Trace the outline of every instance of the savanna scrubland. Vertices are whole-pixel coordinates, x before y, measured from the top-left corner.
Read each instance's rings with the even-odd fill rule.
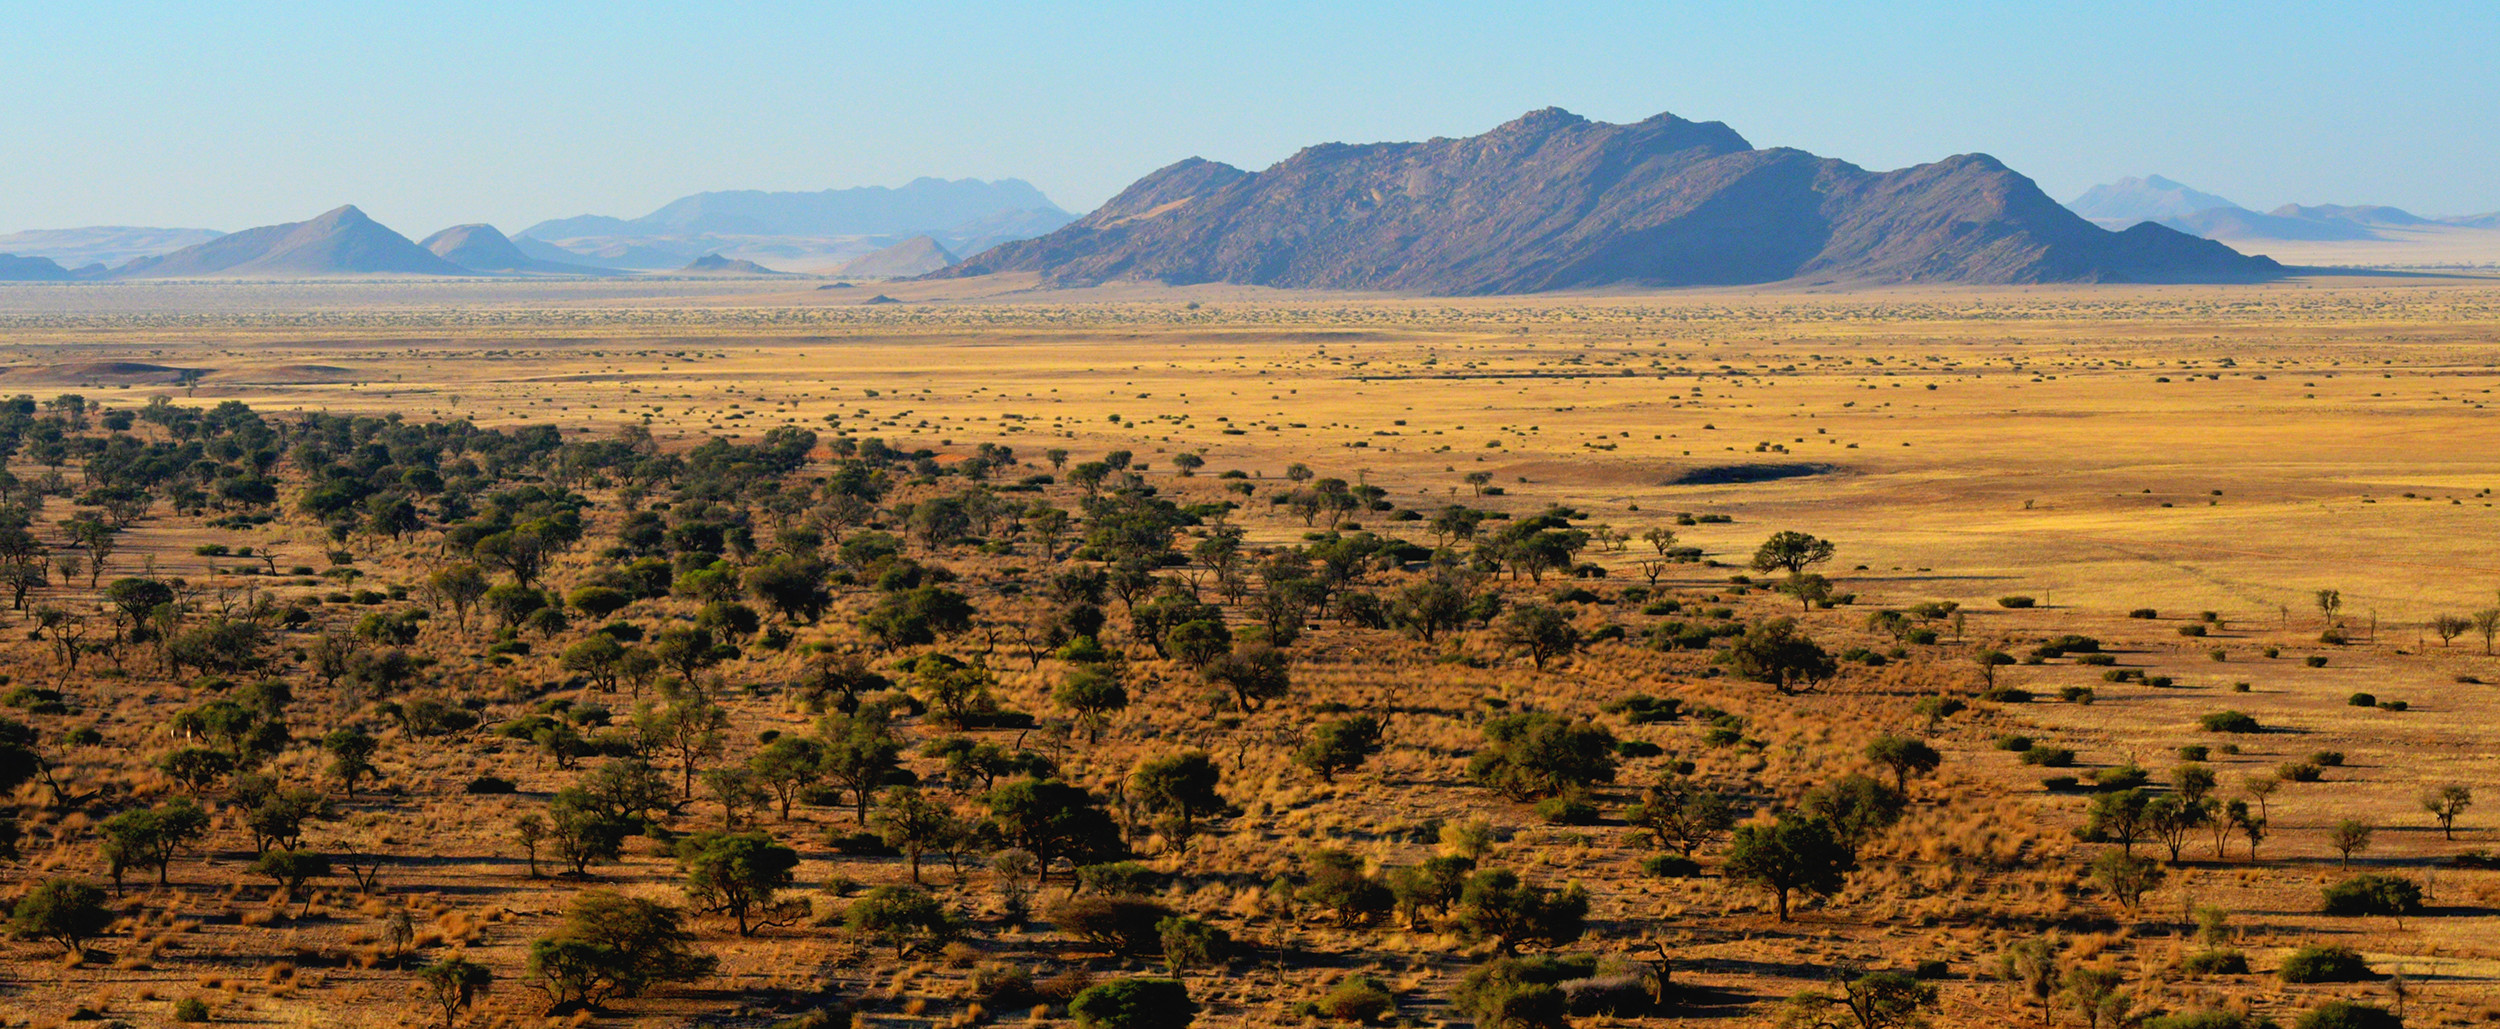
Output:
[[[1201,291],[892,293],[902,304],[813,289],[324,284],[53,287],[2,290],[0,585],[10,843],[0,1003],[11,1023],[948,1025],[1665,1024],[2380,1024],[2359,1003],[2429,1026],[2500,1018],[2490,786],[2500,566],[2492,557],[2493,287],[2323,280],[2282,286],[1429,300]]]

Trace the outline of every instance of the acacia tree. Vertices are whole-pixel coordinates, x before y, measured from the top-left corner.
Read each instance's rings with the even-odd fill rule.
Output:
[[[457,956],[452,956],[420,968],[416,974],[443,1013],[443,1029],[451,1029],[459,1011],[470,1007],[478,996],[489,992],[493,978],[492,971],[485,966]]]
[[[440,568],[426,579],[426,590],[442,604],[449,606],[454,614],[456,628],[465,635],[470,612],[492,586],[485,574],[475,564],[462,563]]]
[[[99,827],[104,838],[104,851],[117,892],[121,885],[124,871],[131,866],[152,865],[158,872],[159,886],[167,885],[169,863],[181,847],[204,836],[209,828],[209,815],[187,796],[154,808],[125,811],[105,820]]]
[[[950,808],[912,786],[896,786],[886,790],[870,821],[885,843],[904,852],[914,884],[922,883],[921,864],[924,853],[945,844],[950,835],[963,831],[961,821]]]
[[[36,886],[16,903],[11,911],[10,928],[18,934],[53,940],[61,944],[69,956],[82,954],[84,941],[102,933],[111,923],[114,915],[105,905],[103,892],[90,884],[68,879],[50,879]]]
[[[1773,535],[1758,548],[1750,562],[1754,570],[1765,572],[1783,570],[1792,576],[1801,574],[1810,566],[1831,561],[1837,548],[1830,542],[1802,532],[1782,531]]]
[[[1887,733],[1870,742],[1865,749],[1866,758],[1888,767],[1895,775],[1895,788],[1906,792],[1906,779],[1913,773],[1924,774],[1935,770],[1941,762],[1941,755],[1931,746],[1923,741],[1908,737]]]
[[[2453,827],[2456,820],[2472,803],[2472,795],[2469,787],[2458,782],[2425,788],[2419,798],[2421,806],[2438,821],[2445,839],[2453,840]]]
[[[1166,837],[1184,845],[1194,833],[1198,820],[1224,810],[1226,803],[1218,791],[1222,771],[1205,752],[1191,751],[1139,763],[1128,779],[1129,796],[1147,811],[1165,816],[1159,827]]]
[[[1781,694],[1794,694],[1835,676],[1838,663],[1801,630],[1794,619],[1783,618],[1754,624],[1722,653],[1720,660],[1741,678],[1772,685]]]
[[[1550,659],[1568,654],[1577,649],[1582,636],[1564,611],[1546,605],[1530,603],[1514,607],[1505,618],[1501,635],[1506,643],[1528,653],[1537,669],[1542,670]]]
[[[1731,880],[1755,884],[1773,893],[1778,921],[1790,921],[1790,894],[1801,891],[1825,896],[1838,890],[1855,864],[1854,856],[1827,820],[1790,813],[1781,815],[1773,824],[1737,827],[1727,852],[1723,871]]]
[[[767,833],[759,832],[705,832],[680,840],[676,857],[685,875],[684,887],[690,901],[702,910],[729,913],[735,921],[740,936],[752,935],[755,928],[788,923],[767,918],[750,919],[750,915],[773,907],[775,893],[789,885],[799,858],[795,850],[775,842]]]
[[[694,981],[710,976],[717,960],[698,951],[677,910],[653,901],[627,897],[604,889],[577,894],[560,929],[531,943],[528,968],[559,1010],[592,1007],[609,997],[634,997],[661,983]]]

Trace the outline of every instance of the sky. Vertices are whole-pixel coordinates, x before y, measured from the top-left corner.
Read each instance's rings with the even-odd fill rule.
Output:
[[[1729,124],[1758,146],[1790,146],[1884,170],[1974,151],[1994,154],[2062,200],[2120,176],[2158,173],[2261,209],[2287,202],[2388,203],[2434,216],[2500,210],[2500,3],[1807,2],[1699,3],[901,3],[133,3],[0,0],[0,141],[0,231],[110,224],[233,229],[305,218],[346,202],[413,236],[481,220],[514,232],[543,219],[589,213],[634,217],[692,191],[897,185],[919,176],[1026,179],[1072,211],[1088,210],[1148,171],[1193,155],[1259,169],[1306,145],[1470,135],[1547,105],[1614,122],[1662,113]]]

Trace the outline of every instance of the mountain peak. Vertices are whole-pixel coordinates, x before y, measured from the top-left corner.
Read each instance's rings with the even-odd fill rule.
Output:
[[[2130,177],[2093,187],[2065,205],[2074,212],[2105,226],[2120,227],[2144,221],[2167,221],[2218,209],[2243,210],[2240,205],[2222,197],[2200,191],[2157,174],[2140,177]]]
[[[1557,106],[1549,106],[1528,112],[1495,128],[1492,133],[1512,135],[1526,133],[1545,133],[1590,124],[1588,119]]]
[[[297,278],[336,275],[398,274],[402,275],[467,276],[475,272],[446,260],[374,221],[353,205],[344,205],[307,221],[259,227],[223,236],[160,256],[137,259],[113,271],[116,278],[165,277]]]

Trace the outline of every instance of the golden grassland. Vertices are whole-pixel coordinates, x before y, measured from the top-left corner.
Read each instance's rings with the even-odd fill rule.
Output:
[[[1235,721],[1210,721],[1185,675],[1144,662],[1139,699],[1101,744],[1059,748],[1071,781],[1114,782],[1141,758],[1190,744],[1220,755],[1239,818],[1155,866],[1206,874],[1171,902],[1296,957],[1187,973],[1208,1025],[1298,1024],[1290,1007],[1353,973],[1380,976],[1419,1024],[1465,1023],[1442,998],[1490,949],[1433,928],[1349,930],[1271,918],[1263,883],[1318,845],[1401,866],[1434,852],[1415,826],[1485,817],[1507,832],[1486,863],[1593,887],[1592,950],[1650,957],[1663,945],[1697,1002],[1656,1024],[1752,1024],[1835,970],[1947,961],[1941,1025],[1995,1025],[2028,1009],[1984,971],[2009,942],[2053,934],[2073,961],[2123,968],[2141,1010],[2241,1004],[2285,1018],[2331,995],[2389,1001],[2390,985],[2284,987],[2265,974],[2293,946],[2344,941],[2407,978],[2412,1025],[2500,1018],[2500,873],[2439,867],[2445,857],[2493,841],[2495,791],[2449,843],[2413,802],[2422,786],[2457,781],[2490,791],[2499,664],[2472,634],[2445,646],[2419,628],[2432,616],[2493,606],[2500,441],[2488,407],[2500,382],[2500,290],[2479,284],[2318,283],[2269,288],[1678,295],[1475,300],[1269,296],[1254,291],[890,293],[914,303],[868,306],[823,291],[622,296],[551,287],[226,287],[144,296],[0,290],[1,393],[80,394],[118,408],[147,401],[558,426],[587,438],[639,423],[673,446],[788,424],[957,453],[993,441],[1036,463],[1046,449],[1134,451],[1155,485],[1193,500],[1220,500],[1222,469],[1275,489],[1289,464],[1384,487],[1401,508],[1461,503],[1526,514],[1560,503],[1633,535],[1685,512],[1729,517],[1675,531],[1730,566],[1776,529],[1807,531],[1841,545],[1830,573],[1857,602],[1802,616],[1827,646],[1893,646],[1864,624],[1869,610],[1951,599],[1969,615],[1958,637],[1799,698],[1708,675],[1706,656],[1608,642],[1541,672],[1478,632],[1453,646],[1325,627],[1297,649],[1295,700]],[[176,862],[174,890],[133,889],[103,958],[68,968],[45,943],[7,943],[0,998],[10,1024],[60,1025],[78,1007],[152,1026],[179,997],[209,998],[219,1020],[263,1024],[428,1024],[378,933],[391,909],[412,910],[426,947],[458,947],[499,974],[474,1024],[537,1026],[544,1003],[519,980],[527,941],[556,921],[573,881],[524,878],[509,823],[571,777],[513,743],[486,739],[385,751],[385,789],[315,835],[393,855],[379,895],[327,884],[303,906],[244,876],[230,814],[206,852]],[[1977,705],[1934,729],[1946,762],[1843,892],[1777,924],[1764,895],[1718,881],[1644,878],[1639,841],[1623,825],[1550,826],[1465,781],[1487,699],[1583,714],[1637,689],[1739,712],[1755,745],[1710,749],[1695,724],[1615,727],[1776,801],[1863,764],[1857,750],[1878,731],[1924,732],[1915,698],[1976,687],[1971,644],[2030,642],[2089,633],[2166,686],[2114,682],[2065,660],[2000,671],[2044,702]],[[706,920],[721,976],[599,1015],[598,1024],[765,1024],[829,984],[874,1026],[1026,1021],[968,1001],[968,964],[1004,953],[1048,971],[1124,966],[1043,929],[982,929],[964,951],[905,959],[816,923],[739,938]],[[2274,795],[2262,862],[2214,858],[2203,835],[2139,916],[2084,883],[2081,795],[2053,792],[1992,740],[2008,732],[2074,747],[2087,767],[2136,762],[2162,776],[2182,744],[2210,743],[2225,786],[2331,749],[2344,763]],[[71,778],[158,798],[176,787],[140,760],[170,746],[160,721],[190,690],[139,675],[75,688],[114,746],[76,754]],[[214,531],[168,515],[139,524],[118,561],[229,588],[263,585],[192,551],[209,540],[316,556],[318,525],[292,515],[256,530]],[[2317,915],[2317,888],[2341,877],[2326,827],[2348,817],[2381,827],[2360,863],[2428,881],[2435,910],[2397,923]],[[1388,750],[1361,771],[1322,783],[1287,760],[1305,707],[1324,701],[1392,713]],[[803,852],[799,891],[829,915],[845,885],[900,882],[899,862],[837,855],[823,841],[851,815],[826,807],[768,827]],[[421,642],[442,682],[519,710],[556,671],[545,658],[490,663],[481,643],[437,627]],[[2195,905],[2223,906],[2258,975],[2198,978],[2179,972]],[[1659,586],[1757,618],[1795,613],[1796,602],[1730,582],[1738,567],[1679,565]],[[37,832],[13,880],[101,871],[78,812]],[[431,544],[365,544],[366,583],[413,583],[440,560]],[[675,899],[673,862],[637,851],[597,876],[634,894]],[[735,698],[736,742],[811,720],[782,695]],[[1059,668],[1001,657],[1003,700],[1042,713]],[[1259,503],[1238,518],[1258,546],[1299,543],[1304,523]],[[55,675],[42,647],[12,630],[0,648],[20,683]],[[2321,644],[2320,588],[2339,589],[2359,643]],[[2198,732],[2196,718],[2230,707],[2277,730],[2239,739]],[[761,655],[726,669],[734,684],[792,680],[797,658]],[[1610,818],[1658,774],[1655,759],[1630,761],[1605,803]],[[983,878],[929,878],[975,916],[995,911]],[[1601,592],[1639,581],[1637,544],[1588,556],[1614,570]],[[489,771],[521,784],[509,798],[460,796],[458,784]],[[1639,628],[1656,621],[1624,603],[1584,617]],[[950,555],[971,582],[1016,559]],[[2347,706],[2356,690],[2408,701],[2403,712]],[[569,582],[595,563],[585,547],[549,578]],[[299,750],[279,763],[309,782],[319,755]],[[1205,455],[1199,477],[1171,474],[1179,452]]]

